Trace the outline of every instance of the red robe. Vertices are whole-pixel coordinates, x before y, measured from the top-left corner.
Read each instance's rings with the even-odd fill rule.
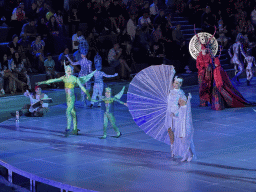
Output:
[[[241,94],[232,84],[227,74],[223,69],[220,64],[219,58],[215,58],[215,64],[216,68],[214,70],[214,80],[217,88],[221,96],[225,103],[225,107],[229,107],[236,108],[241,107],[252,106],[252,103],[246,100]],[[217,110],[222,110],[220,109],[214,109]]]
[[[199,91],[200,101],[200,106],[206,106],[208,101],[210,103],[211,103],[212,91],[213,78],[212,71],[212,60],[210,54],[202,55],[202,52],[200,52],[197,58],[196,62],[196,66],[198,70]]]

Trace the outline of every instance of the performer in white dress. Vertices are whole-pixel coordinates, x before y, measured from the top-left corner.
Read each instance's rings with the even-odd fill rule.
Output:
[[[186,161],[191,161],[195,153],[193,141],[193,132],[194,132],[193,128],[191,112],[191,107],[190,100],[192,99],[190,92],[187,100],[184,92],[180,89],[183,79],[175,77],[174,79],[173,86],[170,90],[168,97],[168,103],[167,107],[166,116],[165,126],[168,131],[170,139],[172,157],[177,156],[182,157],[182,162],[188,160]]]

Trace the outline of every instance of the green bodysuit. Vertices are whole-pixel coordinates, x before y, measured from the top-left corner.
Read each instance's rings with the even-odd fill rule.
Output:
[[[77,123],[76,112],[74,107],[75,99],[74,89],[77,84],[87,95],[88,100],[90,100],[90,96],[89,93],[82,84],[80,80],[86,82],[92,77],[95,72],[94,72],[90,74],[81,78],[78,78],[72,75],[69,76],[67,75],[61,77],[56,79],[52,79],[45,81],[39,82],[38,85],[45,84],[47,84],[59,82],[64,82],[65,86],[66,97],[67,107],[66,111],[67,121],[67,127],[66,131],[69,131],[71,127],[71,122],[73,117],[73,134],[76,134],[76,136],[78,131],[77,128]]]

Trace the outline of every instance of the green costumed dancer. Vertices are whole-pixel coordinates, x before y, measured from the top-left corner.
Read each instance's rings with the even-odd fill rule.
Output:
[[[101,102],[101,101],[105,103],[106,104],[101,106],[105,106],[104,118],[103,135],[100,139],[105,139],[107,136],[107,130],[108,122],[109,120],[111,124],[115,131],[117,135],[113,137],[118,138],[122,135],[115,123],[115,118],[113,114],[114,110],[113,111],[114,105],[114,101],[116,101],[120,103],[120,104],[124,104],[126,107],[127,105],[128,104],[121,101],[120,100],[120,99],[124,92],[125,87],[123,87],[123,88],[118,94],[113,97],[111,97],[111,88],[107,87],[106,89],[105,87],[105,97],[99,100],[91,100],[94,102]]]
[[[78,129],[77,128],[77,123],[76,112],[74,107],[75,99],[74,89],[77,84],[87,95],[88,100],[90,100],[90,95],[89,93],[82,84],[90,80],[93,76],[95,72],[95,71],[86,76],[81,77],[77,78],[77,77],[72,75],[73,71],[72,67],[70,65],[66,66],[64,62],[65,71],[65,75],[59,78],[46,80],[46,81],[39,82],[36,84],[40,85],[43,84],[47,84],[59,82],[64,82],[65,86],[66,97],[67,107],[66,111],[67,121],[67,127],[65,131],[65,135],[66,137],[71,134],[77,135],[80,130]],[[71,129],[71,123],[73,117],[73,132]]]

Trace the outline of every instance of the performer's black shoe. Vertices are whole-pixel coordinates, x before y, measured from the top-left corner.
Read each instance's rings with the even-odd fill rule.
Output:
[[[251,81],[247,80],[247,86],[250,86],[250,82]]]
[[[70,129],[66,129],[65,132],[65,137],[67,137],[72,134],[72,130]]]
[[[118,138],[122,136],[122,135],[121,131],[120,134],[117,136],[113,136],[111,137]]]

